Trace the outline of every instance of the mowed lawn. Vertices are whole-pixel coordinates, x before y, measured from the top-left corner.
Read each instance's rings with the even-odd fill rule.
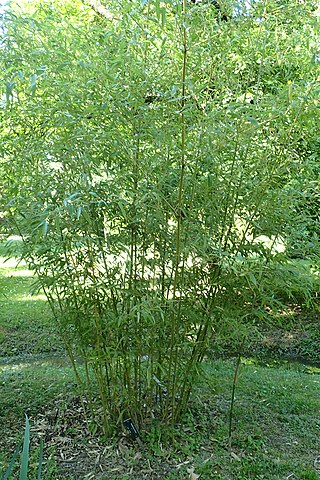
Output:
[[[18,264],[15,258],[7,259],[7,253],[3,243],[0,247],[0,357],[6,357],[20,355],[37,354],[47,352],[51,352],[61,349],[61,345],[55,332],[55,328],[50,309],[46,301],[45,295],[41,292],[34,293],[35,278],[27,267],[24,262]],[[17,240],[17,249],[20,243]]]

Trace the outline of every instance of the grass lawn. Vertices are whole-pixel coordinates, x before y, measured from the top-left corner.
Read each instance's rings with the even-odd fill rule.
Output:
[[[45,297],[42,293],[32,294],[33,287],[35,280],[32,274],[23,262],[18,265],[14,258],[6,259],[6,251],[3,244],[0,244],[0,357],[7,357],[21,355],[36,354],[61,350],[61,344],[56,334],[52,316]]]
[[[147,432],[142,432],[143,445],[133,442],[123,433],[108,444],[88,432],[72,371],[56,335],[52,318],[44,297],[30,294],[33,278],[25,265],[15,266],[15,260],[5,263],[3,253],[0,268],[0,460],[5,468],[16,446],[23,436],[24,415],[28,414],[31,426],[31,478],[36,478],[36,472],[39,438],[43,437],[45,441],[44,480],[114,480],[118,479],[179,480],[245,480],[249,479],[284,480],[320,480],[320,372],[318,368],[290,362],[268,366],[259,365],[253,360],[243,359],[240,366],[233,413],[231,445],[228,439],[230,406],[235,360],[208,360],[205,365],[204,377],[196,386],[189,409],[177,430],[176,444],[168,447],[163,444],[160,429],[156,426]]]

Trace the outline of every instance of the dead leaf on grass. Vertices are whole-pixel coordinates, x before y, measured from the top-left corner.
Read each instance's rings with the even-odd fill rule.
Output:
[[[186,461],[185,461],[181,463],[180,463],[177,465],[176,466],[177,469],[179,469],[183,466],[188,464],[191,462],[188,460]]]
[[[232,451],[231,452],[231,457],[236,460],[240,462],[241,462],[241,458],[235,453]]]
[[[199,479],[200,475],[195,473],[194,472],[194,468],[192,465],[192,467],[187,469],[187,471],[189,474],[189,480],[195,480]]]
[[[84,476],[85,480],[93,480],[95,477],[95,473],[90,473]]]

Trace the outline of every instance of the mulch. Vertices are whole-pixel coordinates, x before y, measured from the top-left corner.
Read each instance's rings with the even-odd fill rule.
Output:
[[[172,472],[183,469],[188,475],[182,478],[189,478],[188,470],[190,473],[190,478],[194,478],[192,460],[185,455],[171,455],[170,451],[159,445],[160,451],[158,455],[153,455],[149,447],[144,446],[142,442],[133,441],[129,434],[122,432],[107,444],[91,434],[86,427],[84,412],[78,398],[74,397],[68,403],[63,405],[61,399],[44,412],[30,419],[31,429],[31,437],[35,438],[34,446],[39,443],[39,439],[43,438],[45,447],[44,454],[44,474],[48,462],[54,458],[58,472],[55,480],[99,480],[124,479],[129,478],[133,480],[162,480]],[[207,452],[208,459],[211,456]]]

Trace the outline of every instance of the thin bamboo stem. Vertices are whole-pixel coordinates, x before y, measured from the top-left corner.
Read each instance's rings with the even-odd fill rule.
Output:
[[[165,414],[165,419],[168,423],[169,405],[169,401],[172,410],[171,415],[171,423],[173,424],[175,419],[174,416],[176,400],[177,378],[176,379],[177,369],[178,347],[177,329],[181,316],[181,312],[182,292],[180,283],[180,294],[177,300],[177,294],[178,282],[181,282],[180,271],[181,251],[182,211],[182,203],[184,182],[186,162],[186,131],[185,118],[186,96],[187,57],[188,50],[187,47],[187,0],[182,0],[182,43],[183,51],[181,87],[181,111],[180,115],[181,135],[181,147],[180,174],[178,190],[177,207],[176,214],[177,218],[176,239],[176,254],[173,281],[173,291],[172,295],[173,301],[173,307],[178,299],[178,309],[172,312],[171,322],[170,345],[170,349],[168,371],[168,377],[170,384],[170,392],[168,392],[168,399],[166,403]]]

